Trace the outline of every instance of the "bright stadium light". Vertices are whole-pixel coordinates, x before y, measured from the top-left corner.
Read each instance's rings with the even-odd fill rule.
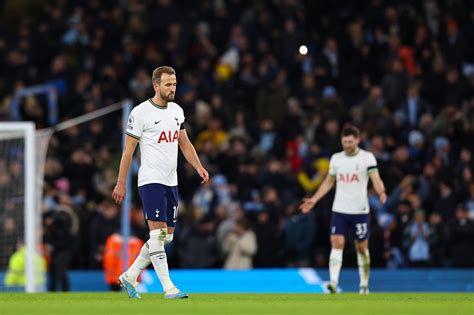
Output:
[[[302,55],[306,55],[308,53],[308,49],[306,45],[301,45],[299,48],[299,53]]]

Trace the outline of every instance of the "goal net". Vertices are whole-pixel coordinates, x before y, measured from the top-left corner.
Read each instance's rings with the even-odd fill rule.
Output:
[[[46,248],[43,244],[43,216],[48,209],[47,198],[47,193],[51,186],[51,182],[45,172],[57,160],[59,155],[68,161],[73,159],[72,152],[95,151],[84,137],[74,137],[75,131],[84,132],[94,139],[94,134],[89,134],[92,129],[111,125],[116,128],[118,134],[122,134],[121,125],[126,125],[131,108],[131,102],[127,100],[87,113],[83,115],[57,124],[50,128],[35,130],[34,123],[16,123],[4,122],[0,123],[0,291],[20,291],[33,292],[44,291],[46,287]],[[130,232],[131,187],[130,179],[127,184],[127,197],[122,208],[122,234],[126,240]],[[75,178],[70,179],[71,186],[81,179],[80,174]],[[123,139],[118,138],[114,140],[119,148]],[[99,131],[95,137],[104,136],[105,131]],[[69,165],[63,165],[63,171],[66,172]],[[73,143],[64,139],[75,139]],[[124,259],[128,253],[124,250]],[[65,151],[65,146],[71,150]]]
[[[39,257],[37,251],[39,243],[39,234],[40,220],[35,208],[35,181],[36,177],[35,166],[35,127],[33,123],[21,122],[21,123],[1,122],[0,127],[0,247],[0,270],[2,274],[0,286],[1,290],[18,290],[22,288],[28,292],[39,291],[44,284],[44,269],[39,264],[35,264],[35,258]]]

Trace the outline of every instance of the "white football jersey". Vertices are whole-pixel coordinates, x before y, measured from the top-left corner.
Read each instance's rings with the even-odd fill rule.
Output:
[[[336,181],[336,192],[332,210],[336,212],[348,214],[365,214],[369,213],[369,207],[367,193],[367,187],[370,173],[378,171],[376,159],[372,153],[358,148],[358,151],[355,155],[349,156],[344,151],[336,153],[331,157],[330,164],[329,174],[335,177]]]
[[[178,143],[179,134],[181,127],[185,119],[183,109],[177,104],[169,101],[166,108],[160,108],[150,99],[133,108],[129,117],[126,134],[139,140],[141,156],[141,163],[138,174],[138,186],[141,186],[152,183],[158,183],[170,186],[174,186],[178,185],[177,174]]]

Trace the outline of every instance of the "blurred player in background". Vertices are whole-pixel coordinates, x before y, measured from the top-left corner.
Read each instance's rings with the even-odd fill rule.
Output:
[[[208,172],[204,169],[188,136],[183,124],[185,119],[183,110],[179,105],[173,102],[175,96],[177,83],[175,70],[170,67],[164,66],[153,70],[152,82],[155,93],[154,97],[136,106],[130,114],[126,131],[126,141],[120,164],[118,180],[112,195],[118,205],[124,200],[126,188],[126,178],[136,146],[140,142],[141,164],[138,174],[138,184],[144,212],[150,231],[150,238],[143,246],[139,255],[129,269],[119,277],[119,283],[124,287],[131,298],[141,298],[136,290],[137,279],[141,271],[147,267],[151,261],[165,292],[165,298],[187,298],[188,296],[177,288],[170,279],[166,253],[164,247],[165,243],[171,242],[177,217],[178,202],[177,171],[178,145],[186,159],[195,169],[202,179],[202,183],[206,183],[209,179]]]
[[[336,192],[332,210],[333,211],[330,228],[332,247],[329,260],[330,281],[327,286],[328,290],[332,293],[336,293],[342,261],[345,242],[345,236],[348,229],[352,229],[355,237],[355,242],[360,279],[360,294],[369,294],[368,286],[370,263],[370,257],[368,249],[369,225],[369,207],[367,193],[367,185],[370,178],[381,202],[385,204],[386,198],[384,184],[379,175],[376,159],[373,154],[358,147],[360,140],[358,128],[349,125],[344,127],[341,139],[343,150],[331,156],[329,173],[319,188],[311,198],[305,198],[299,208],[306,214],[314,207],[316,203],[330,191],[337,181]]]

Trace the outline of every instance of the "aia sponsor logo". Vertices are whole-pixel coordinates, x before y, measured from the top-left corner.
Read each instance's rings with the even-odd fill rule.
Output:
[[[163,142],[166,143],[172,143],[178,140],[179,136],[179,132],[177,130],[173,132],[171,131],[162,131],[157,142],[159,144]]]
[[[358,182],[356,183],[360,182],[359,178],[357,174],[338,174],[338,182],[349,183]]]

